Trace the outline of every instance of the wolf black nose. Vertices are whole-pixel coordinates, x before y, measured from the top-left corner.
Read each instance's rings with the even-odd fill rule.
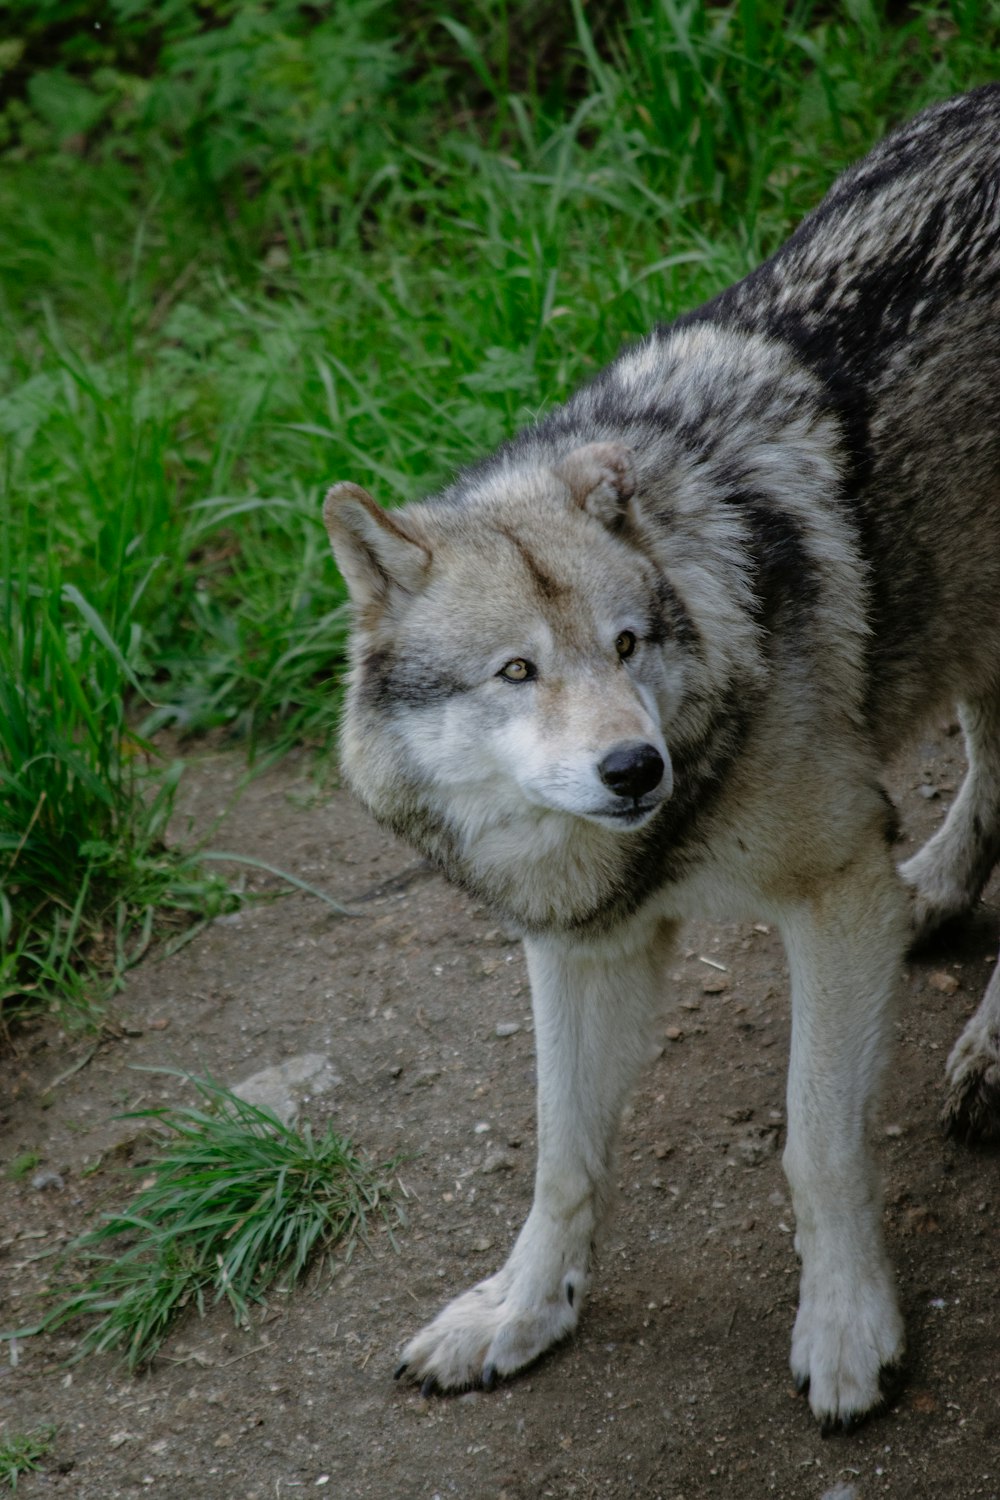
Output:
[[[617,746],[606,755],[597,768],[601,781],[616,795],[638,799],[658,785],[663,777],[665,767],[663,758],[653,745],[641,742],[631,742]]]

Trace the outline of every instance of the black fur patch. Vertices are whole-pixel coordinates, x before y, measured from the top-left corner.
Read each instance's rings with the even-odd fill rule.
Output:
[[[886,789],[880,785],[877,790],[884,806],[884,819],[883,832],[886,843],[891,846],[901,843],[904,838],[902,825],[898,810]]]
[[[768,629],[792,623],[801,628],[811,614],[819,598],[820,587],[815,568],[802,540],[801,528],[794,518],[775,505],[767,496],[751,492],[726,494],[725,501],[743,516],[747,528],[748,550],[753,562],[752,584],[759,620]]]
[[[389,713],[397,707],[420,708],[446,701],[468,690],[468,684],[448,672],[446,664],[429,663],[397,656],[385,648],[371,650],[360,664],[359,702],[381,713]]]
[[[662,575],[657,575],[651,596],[650,612],[645,631],[645,638],[650,645],[661,645],[671,639],[687,649],[697,649],[699,642],[697,629],[682,600],[676,591]]]

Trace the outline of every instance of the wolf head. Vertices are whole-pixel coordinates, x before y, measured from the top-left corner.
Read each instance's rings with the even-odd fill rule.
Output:
[[[673,602],[645,546],[644,524],[634,503],[636,484],[631,453],[618,442],[582,444],[552,463],[512,461],[488,468],[438,500],[387,512],[356,484],[338,484],[328,494],[323,512],[335,556],[349,590],[356,622],[342,740],[344,766],[352,785],[378,818],[446,866],[450,874],[495,900],[498,878],[505,887],[543,854],[602,861],[600,851],[643,828],[672,793],[672,768],[663,730],[682,691],[683,659],[662,649],[676,629]]]
[[[326,524],[354,606],[352,664],[343,724],[343,763],[353,786],[379,819],[440,863],[449,875],[530,928],[610,923],[695,869],[725,798],[741,806],[752,789],[739,780],[746,738],[756,734],[759,754],[793,755],[799,718],[795,695],[804,692],[822,718],[817,681],[839,682],[829,705],[836,743],[842,716],[863,721],[865,586],[840,498],[847,466],[840,424],[826,388],[782,343],[745,331],[699,323],[656,332],[433,499],[386,513],[354,484],[336,485],[326,500]],[[804,660],[824,664],[819,674],[804,672]]]

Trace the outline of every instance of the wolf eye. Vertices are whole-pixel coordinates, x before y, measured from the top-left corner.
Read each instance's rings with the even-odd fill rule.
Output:
[[[511,682],[523,682],[531,680],[537,676],[537,671],[533,663],[521,658],[516,658],[506,663],[500,670],[497,675]]]
[[[615,647],[620,660],[625,660],[632,656],[637,644],[635,635],[630,631],[622,631],[616,638]]]

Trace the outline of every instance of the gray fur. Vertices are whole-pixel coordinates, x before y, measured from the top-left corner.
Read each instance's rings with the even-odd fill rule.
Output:
[[[512,1372],[576,1323],[600,1207],[606,1202],[615,1128],[655,1013],[656,973],[678,921],[690,914],[770,916],[784,932],[792,974],[793,1030],[787,1159],[804,1268],[791,1363],[822,1423],[850,1422],[879,1403],[879,1369],[899,1359],[903,1335],[882,1242],[877,1177],[863,1137],[888,1051],[892,1001],[910,920],[926,931],[976,901],[1000,849],[1000,86],[927,110],[845,175],[781,250],[742,283],[630,349],[566,403],[422,504],[385,514],[356,485],[337,485],[326,500],[327,527],[357,611],[342,746],[348,778],[376,816],[523,930],[529,951],[539,1039],[540,1145],[535,1207],[504,1270],[450,1306],[407,1347],[409,1373],[447,1389]],[[934,712],[961,703],[970,761],[969,775],[942,831],[896,875],[889,853],[893,819],[881,783],[884,760]],[[963,1133],[989,1133],[1000,1124],[1000,979],[950,1060],[949,1122]],[[615,1062],[587,1084],[600,1048],[616,1047]]]

